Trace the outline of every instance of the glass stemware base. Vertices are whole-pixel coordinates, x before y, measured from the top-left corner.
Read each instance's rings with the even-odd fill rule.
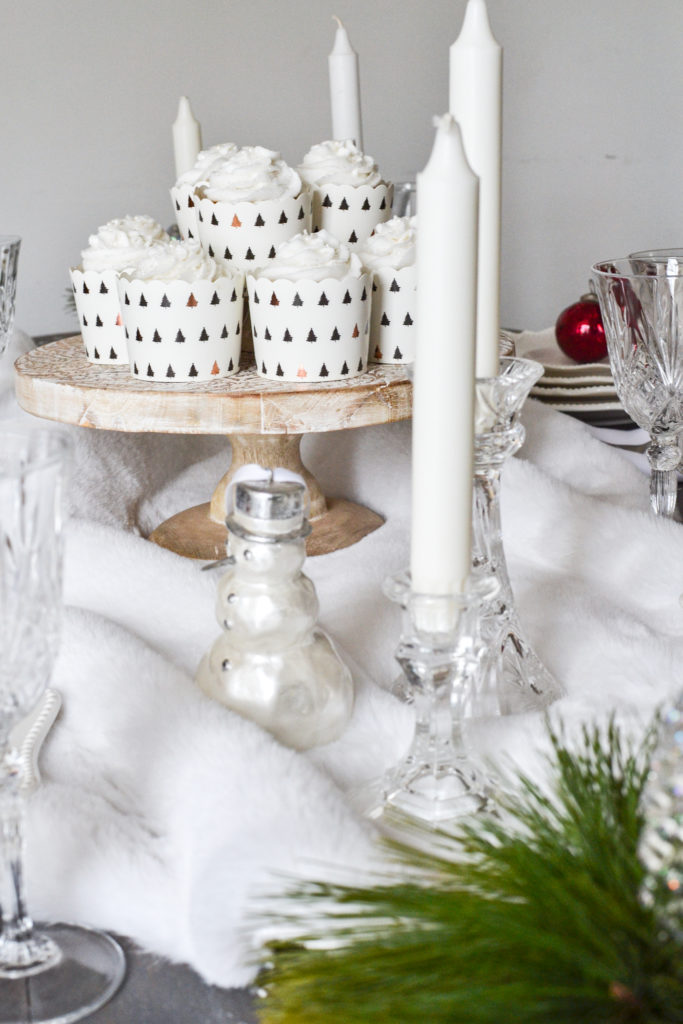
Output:
[[[500,479],[504,464],[523,444],[525,432],[519,418],[522,408],[531,388],[543,373],[543,367],[536,361],[518,358],[502,358],[498,377],[480,378],[476,383],[474,462],[473,565],[477,571],[494,579],[497,584],[495,596],[482,608],[481,634],[484,645],[482,676],[478,705],[472,710],[475,718],[538,711],[546,708],[563,694],[562,688],[542,663],[525,637],[519,621],[507,568],[502,539],[500,511]]]
[[[125,970],[124,954],[114,939],[104,933],[79,926],[59,924],[48,925],[36,924],[29,947],[47,955],[45,962],[11,968],[19,951],[23,958],[28,951],[22,942],[20,949],[9,937],[0,943],[0,1024],[70,1024],[93,1013],[110,999],[122,982]]]
[[[470,716],[480,682],[482,651],[479,635],[479,624],[482,604],[491,598],[497,585],[491,577],[471,576],[464,593],[443,596],[415,594],[411,589],[408,574],[401,574],[386,581],[385,593],[404,608],[404,626],[396,654],[410,692],[415,718],[412,742],[405,756],[381,778],[357,795],[357,805],[366,815],[390,829],[417,823],[442,830],[467,815],[492,811],[494,786],[485,769],[466,745],[462,723]]]

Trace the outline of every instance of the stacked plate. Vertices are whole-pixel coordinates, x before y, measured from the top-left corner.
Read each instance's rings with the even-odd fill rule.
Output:
[[[540,332],[523,332],[515,336],[516,356],[537,360],[544,366],[544,373],[531,392],[532,396],[557,409],[590,423],[607,427],[627,427],[634,426],[618,399],[608,359],[588,364],[577,364],[561,351],[556,342],[553,328]]]

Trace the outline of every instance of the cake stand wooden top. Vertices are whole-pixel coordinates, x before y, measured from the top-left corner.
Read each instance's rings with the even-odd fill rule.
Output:
[[[23,409],[40,417],[82,426],[119,431],[212,434],[300,434],[352,428],[405,419],[411,416],[412,386],[405,365],[371,364],[366,374],[340,382],[295,384],[269,380],[258,375],[254,368],[240,370],[235,376],[204,383],[166,384],[133,378],[126,366],[92,364],[86,359],[80,335],[42,345],[18,358],[15,364],[17,398]]]

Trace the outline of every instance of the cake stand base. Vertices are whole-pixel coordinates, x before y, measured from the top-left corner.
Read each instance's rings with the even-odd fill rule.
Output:
[[[226,527],[210,518],[210,503],[206,502],[176,514],[158,526],[149,537],[151,541],[178,554],[195,559],[218,560],[224,558],[227,533]],[[312,532],[307,539],[306,548],[308,556],[322,555],[352,545],[381,526],[384,520],[380,515],[364,507],[343,499],[326,498],[327,510],[320,518],[311,521]]]

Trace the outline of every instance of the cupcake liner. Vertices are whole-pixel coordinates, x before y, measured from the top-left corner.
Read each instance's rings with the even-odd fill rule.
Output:
[[[371,324],[369,354],[370,361],[378,363],[412,363],[415,357],[417,276],[417,269],[415,264],[398,269],[385,267],[373,271]]]
[[[170,193],[174,209],[176,222],[182,239],[187,240],[199,241],[198,223],[196,202],[197,198],[194,192],[194,186],[190,185],[172,186]]]
[[[181,281],[140,280],[119,278],[119,293],[123,319],[128,338],[129,362],[133,376],[168,383],[207,381],[236,373],[239,367],[243,302],[243,274],[220,276],[216,281],[201,280],[192,282]]]
[[[389,183],[381,183],[373,187],[364,185],[359,186],[326,184],[311,186],[312,198],[312,215],[313,231],[326,230],[353,250],[361,249],[378,224],[390,219],[392,215],[393,185]]]
[[[365,272],[359,277],[349,276],[339,279],[316,281],[257,278],[247,274],[247,280],[256,366],[259,374],[270,379],[301,383],[342,380],[361,375],[367,368],[371,303],[371,275]]]
[[[81,332],[87,359],[92,363],[128,364],[128,350],[121,312],[118,289],[118,274],[114,271],[84,271],[79,267],[69,269]]]
[[[235,267],[246,272],[265,265],[274,257],[277,246],[305,229],[310,230],[310,218],[311,196],[305,189],[296,197],[287,197],[256,202],[241,202],[233,203],[202,198],[195,194],[195,203],[197,207],[199,240],[203,249],[220,263],[228,268]]]

